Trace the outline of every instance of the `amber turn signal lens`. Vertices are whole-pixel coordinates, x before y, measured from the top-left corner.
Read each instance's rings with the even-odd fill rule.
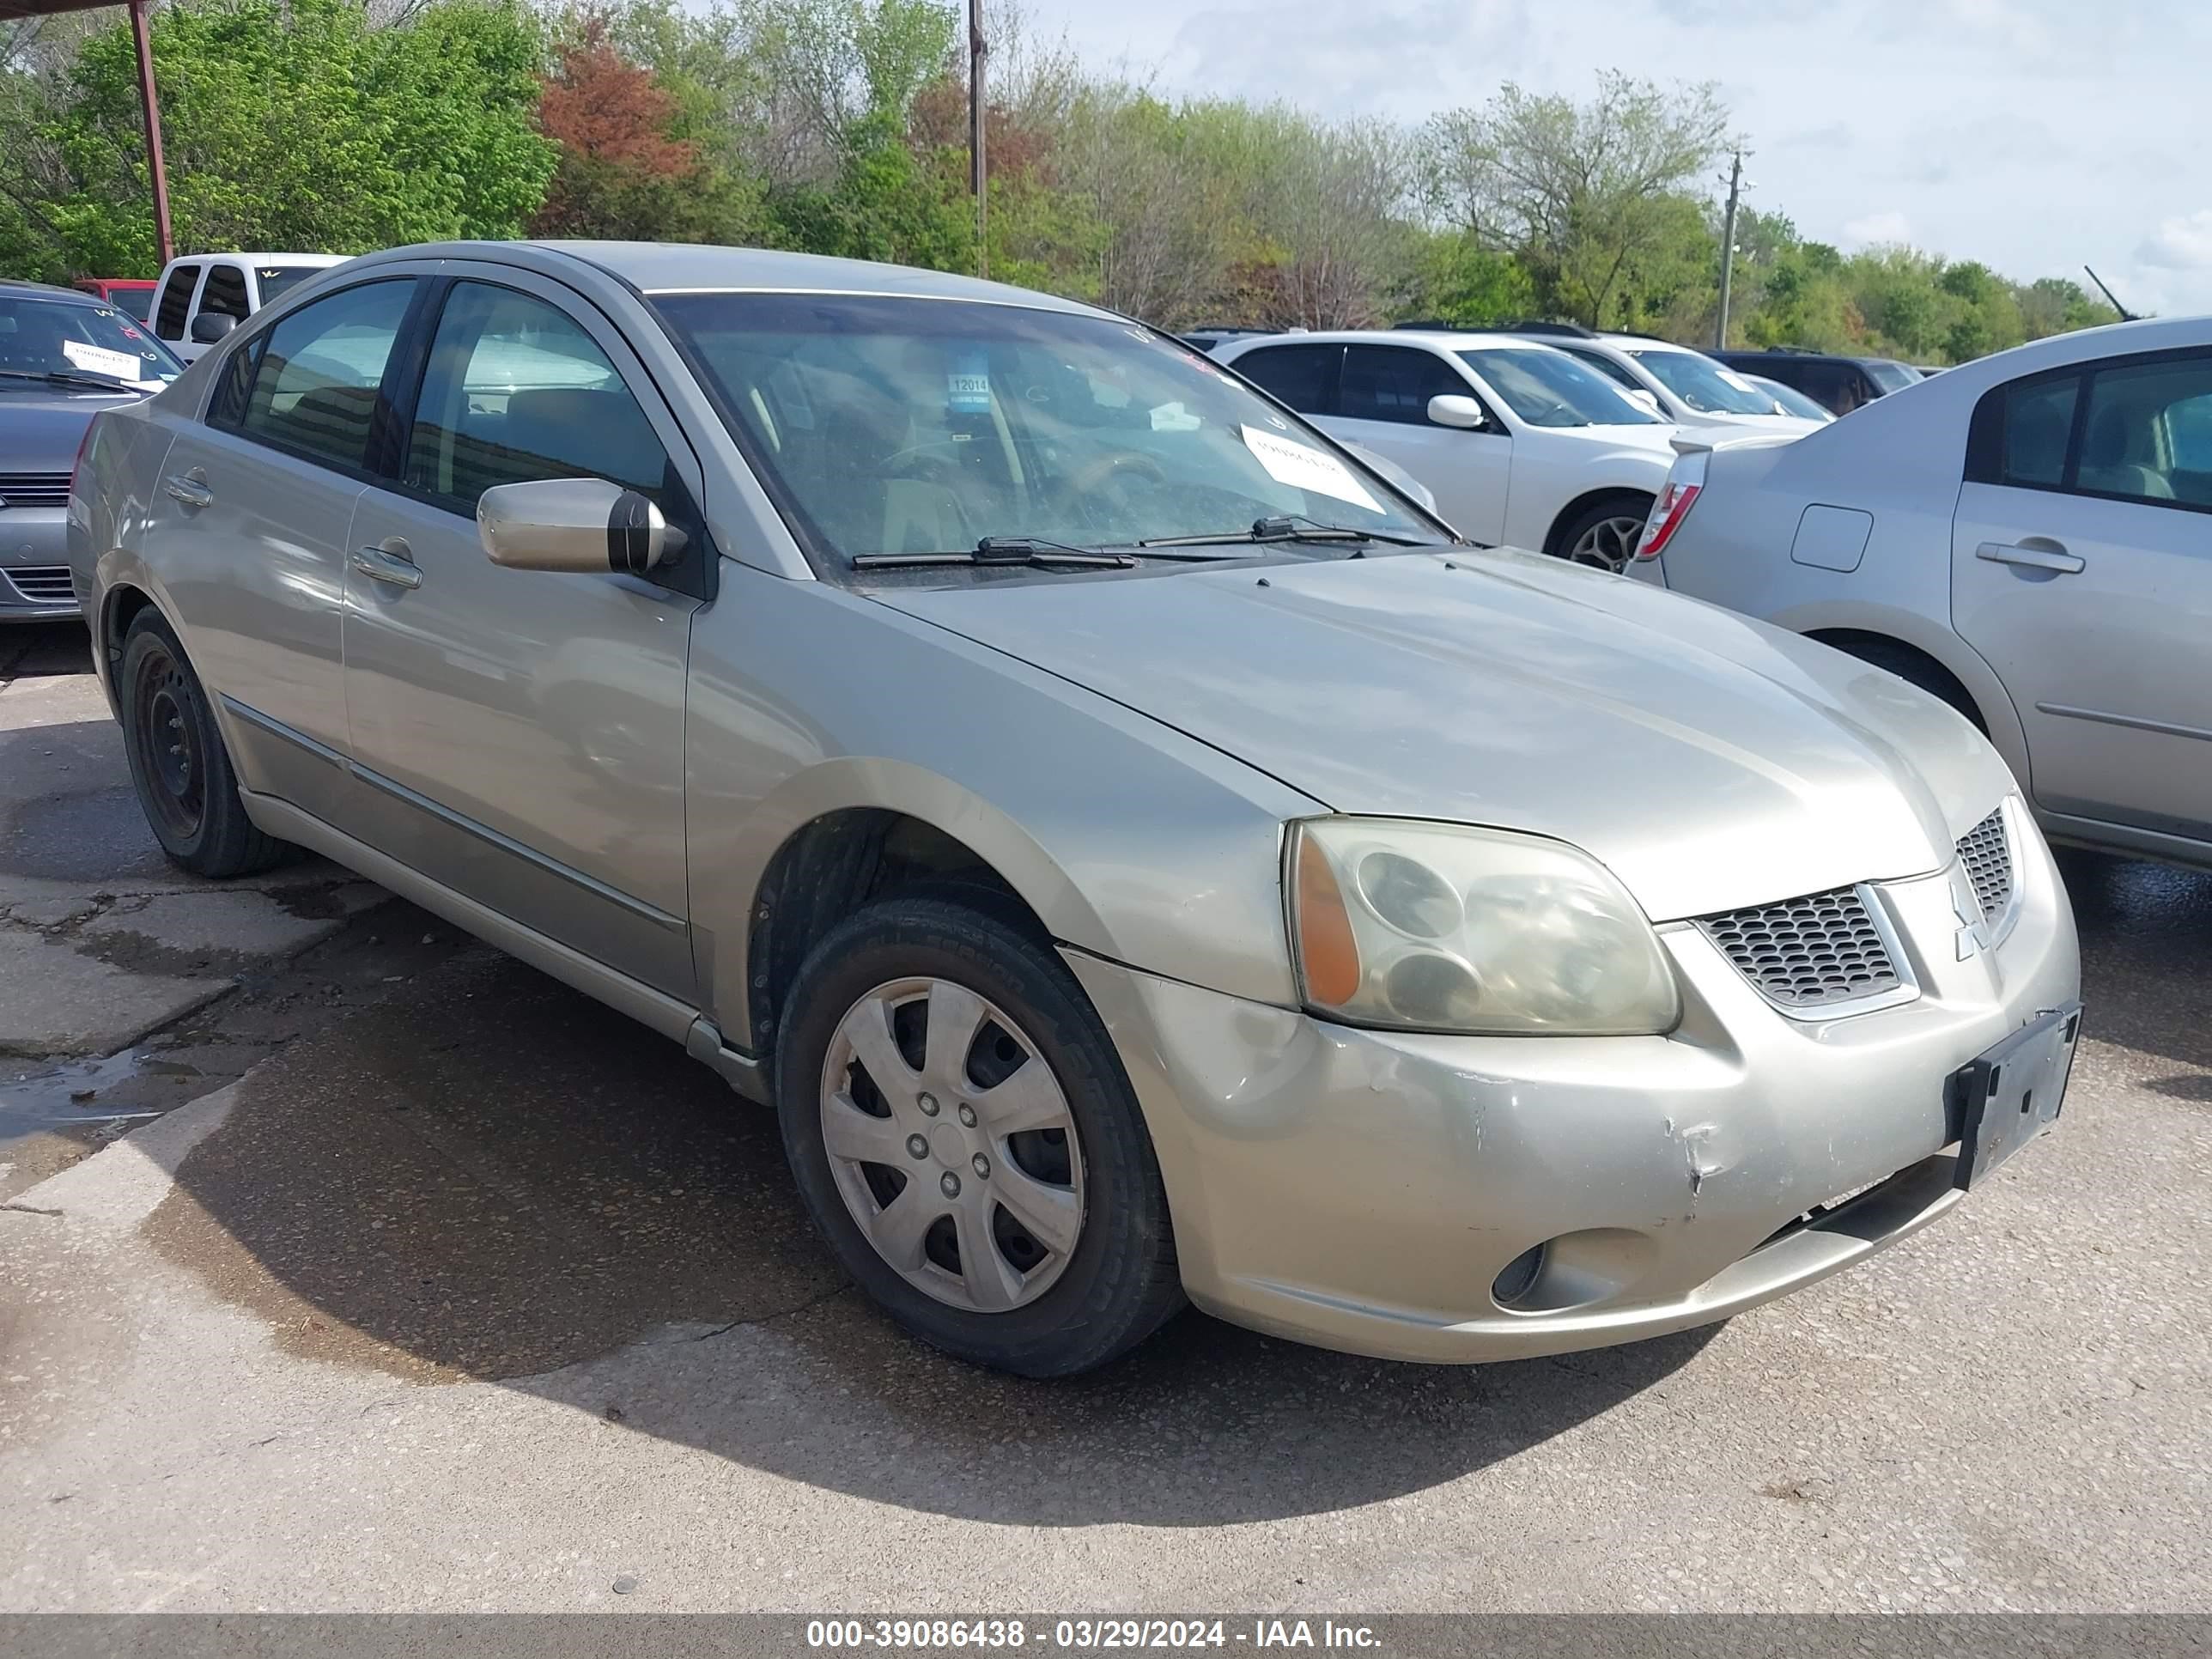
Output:
[[[1350,1002],[1358,991],[1362,975],[1358,947],[1340,889],[1325,853],[1311,836],[1301,836],[1297,852],[1296,913],[1301,961],[1309,1000],[1326,1006],[1340,1006]]]

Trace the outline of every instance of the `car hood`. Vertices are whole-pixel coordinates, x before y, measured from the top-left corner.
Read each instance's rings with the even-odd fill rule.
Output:
[[[1648,451],[1661,455],[1670,455],[1672,440],[1679,428],[1670,422],[1654,423],[1618,424],[1559,427],[1528,425],[1522,429],[1529,434],[1540,434],[1546,441],[1560,441],[1587,445],[1595,449],[1636,452]]]
[[[2001,759],[1961,717],[1903,682],[1814,642],[1677,595],[1530,553],[1454,550],[1206,571],[1146,569],[1109,578],[1059,576],[969,586],[878,591],[875,599],[1133,708],[1290,785],[1333,811],[1500,826],[1555,837],[1583,848],[1612,868],[1656,921],[1697,916],[1849,884],[1933,872],[1950,861],[1954,840],[1992,810],[2013,786]]]
[[[71,471],[80,444],[94,416],[104,410],[137,400],[143,394],[128,392],[113,394],[64,388],[33,387],[27,383],[0,381],[0,473]]]

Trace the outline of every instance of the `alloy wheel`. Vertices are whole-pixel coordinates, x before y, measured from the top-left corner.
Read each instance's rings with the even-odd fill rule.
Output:
[[[1042,1296],[1067,1267],[1085,1224],[1085,1175],[1075,1125],[1063,1089],[1036,1044],[1008,1014],[969,988],[944,979],[917,977],[880,984],[854,1002],[838,1024],[825,1057],[819,1092],[822,1137],[837,1188],[855,1223],[879,1255],[909,1283],[944,1304],[978,1313],[1007,1312]]]
[[[1617,517],[1601,520],[1589,526],[1569,549],[1567,556],[1572,562],[1620,574],[1632,558],[1645,523],[1642,518]]]

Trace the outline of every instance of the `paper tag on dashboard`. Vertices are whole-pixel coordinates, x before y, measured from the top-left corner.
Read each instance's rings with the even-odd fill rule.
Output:
[[[75,341],[64,341],[61,345],[62,353],[72,366],[84,372],[100,374],[135,383],[138,381],[146,366],[139,357],[133,354],[118,351]]]
[[[1244,442],[1269,476],[1279,482],[1351,502],[1378,514],[1384,510],[1341,461],[1327,453],[1245,425],[1239,428]]]

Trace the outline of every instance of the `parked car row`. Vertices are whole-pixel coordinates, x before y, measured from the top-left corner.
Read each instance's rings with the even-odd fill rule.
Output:
[[[1687,446],[1717,492],[1744,455],[1849,455],[1865,413],[1784,442],[1666,422],[1609,374],[1528,334],[1320,334],[1220,344],[1222,358],[1081,303],[935,273],[729,248],[460,243],[374,254],[256,306],[156,396],[102,407],[69,489],[68,555],[147,820],[173,860],[204,877],[236,876],[315,848],[651,1025],[777,1113],[794,1180],[830,1251],[910,1332],[969,1360],[1041,1376],[1104,1364],[1189,1302],[1262,1330],[1375,1355],[1469,1362],[1616,1343],[1727,1317],[1844,1267],[1943,1215],[2057,1117],[2078,1028],[2078,948],[2063,890],[2034,817],[1996,749],[1944,703],[1813,640],[1609,574],[1663,489],[1676,537],[1698,524]],[[1988,453],[2050,459],[2047,409],[2024,392]],[[1433,516],[1345,439],[1428,479],[1462,533]]]

